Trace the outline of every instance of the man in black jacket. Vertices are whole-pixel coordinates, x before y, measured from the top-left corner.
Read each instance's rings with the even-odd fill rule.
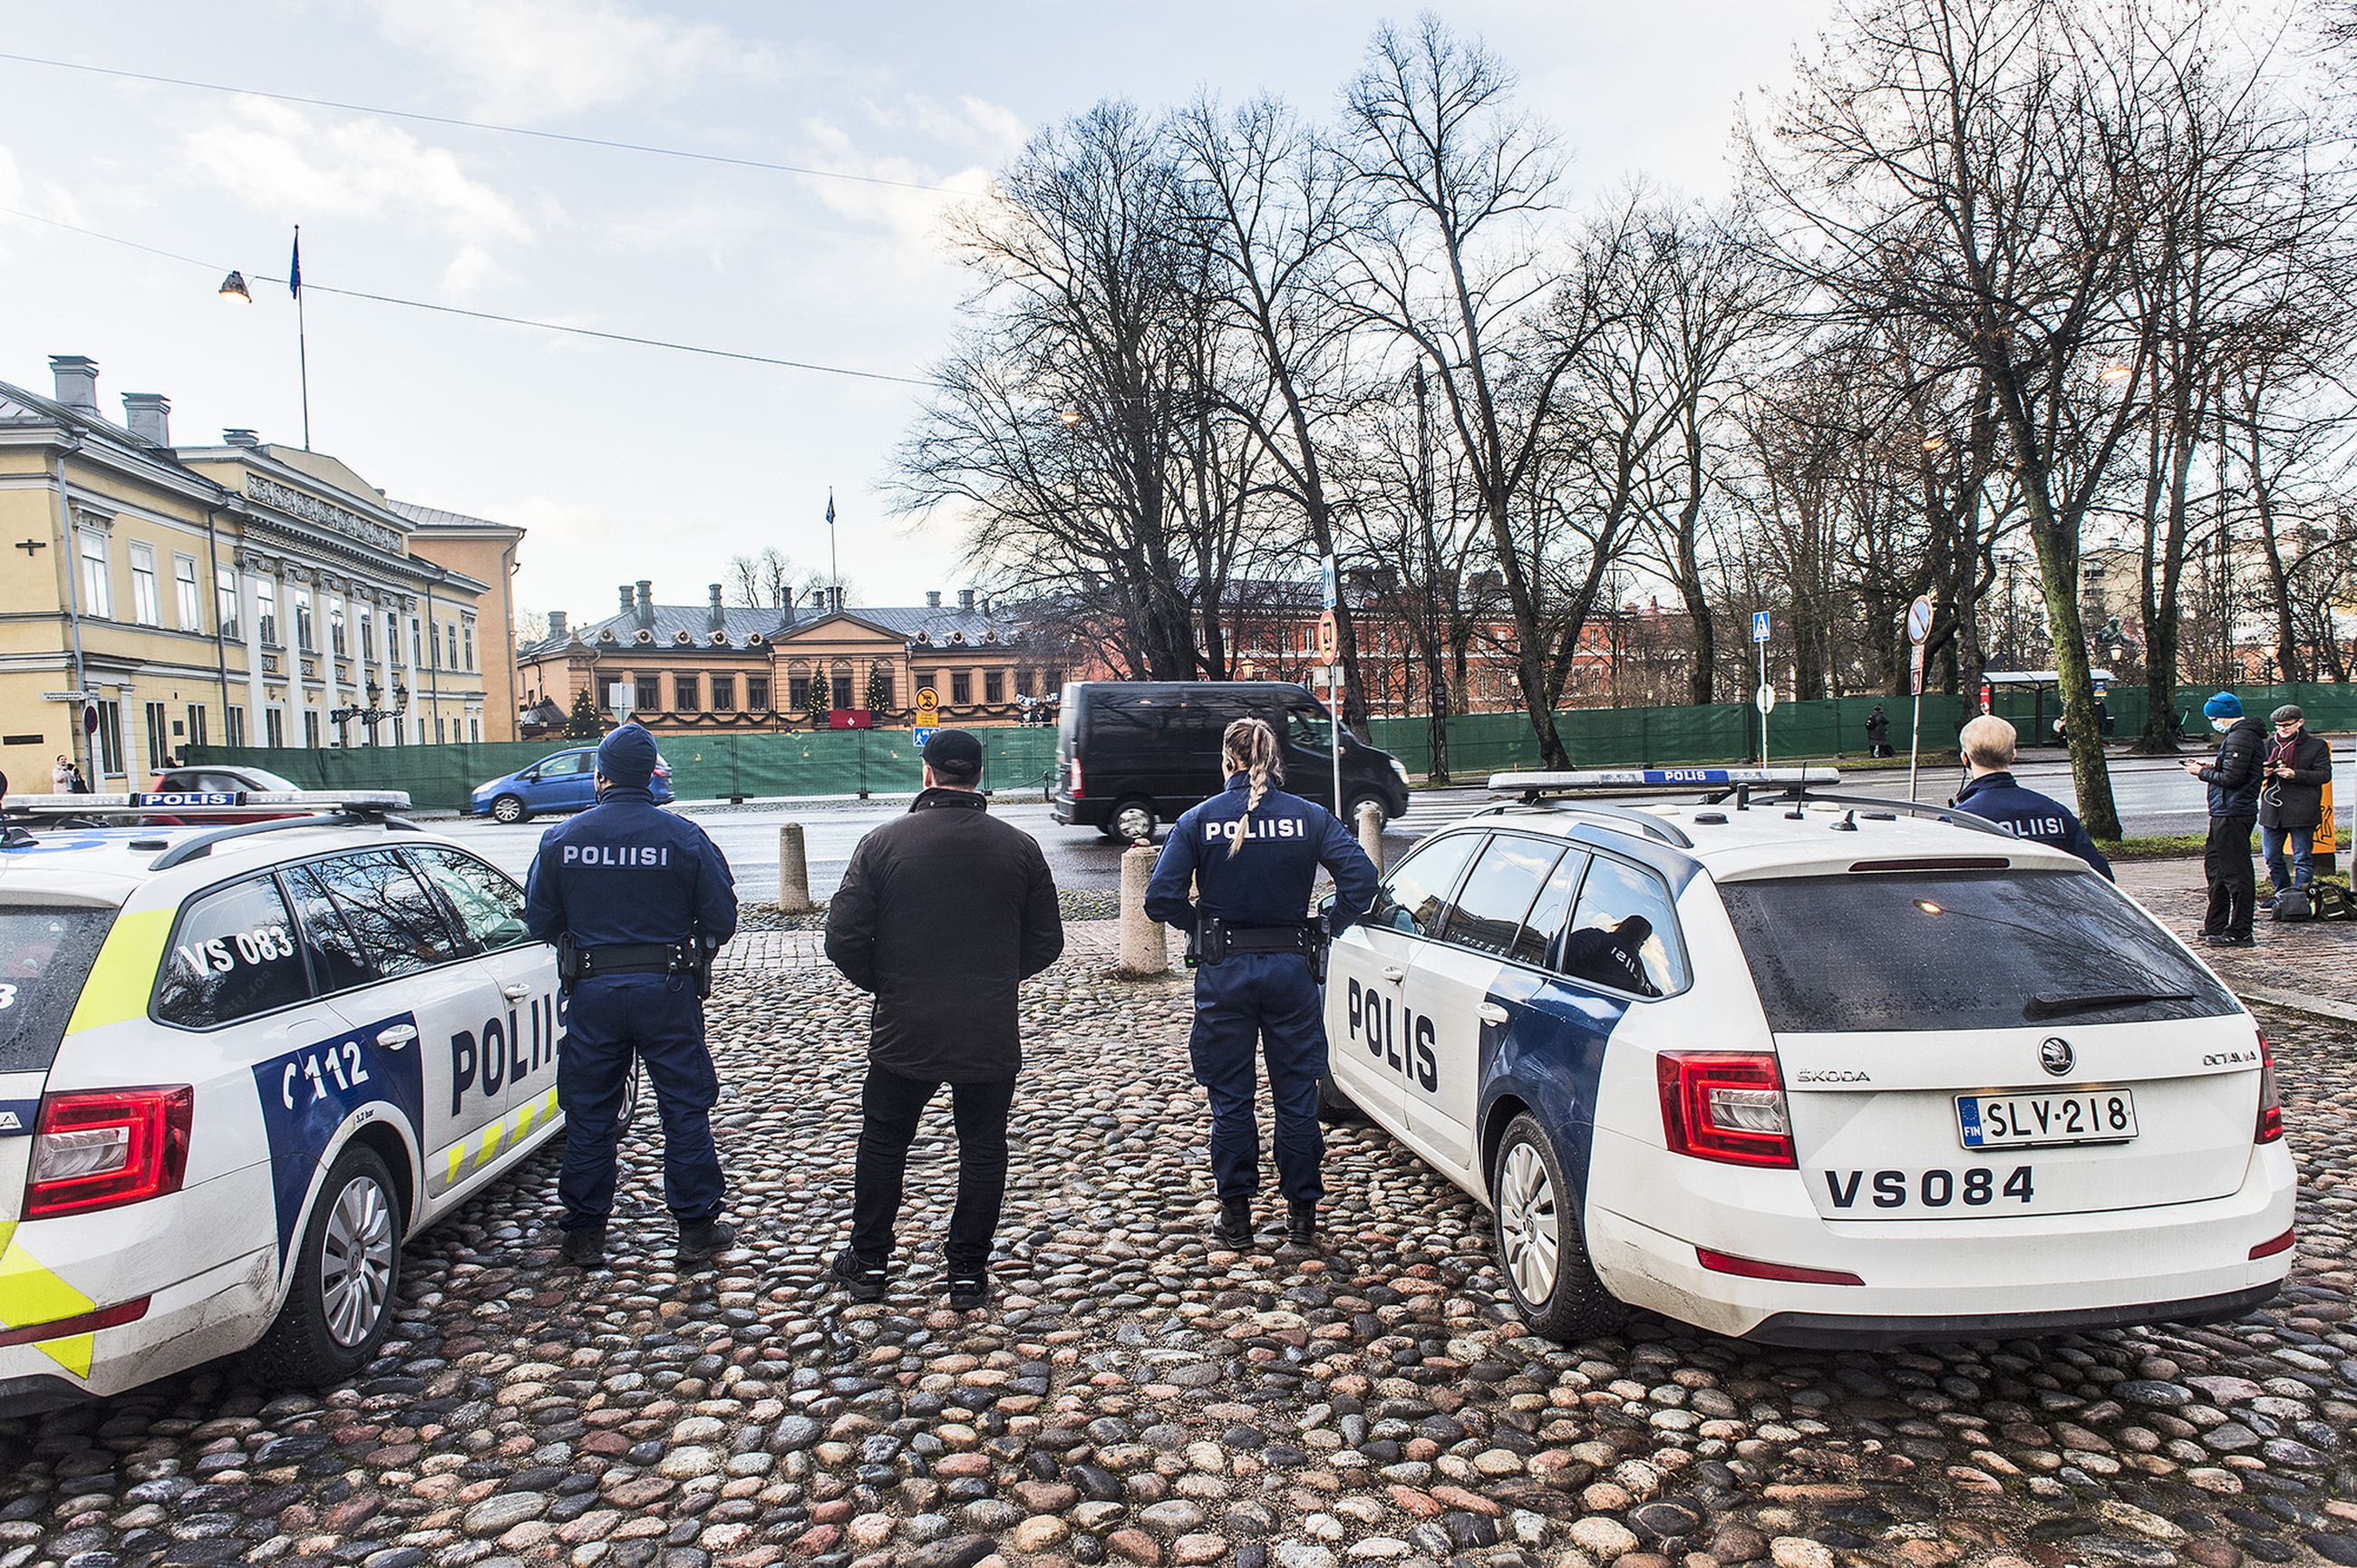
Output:
[[[2312,845],[2315,831],[2321,822],[2323,788],[2331,777],[2331,757],[2328,742],[2304,730],[2304,712],[2297,705],[2284,704],[2269,715],[2275,733],[2264,757],[2258,814],[2262,853],[2269,869],[2273,892],[2279,896],[2292,887],[2306,889],[2313,880]]]
[[[2212,945],[2247,947],[2255,945],[2252,930],[2255,891],[2248,843],[2257,814],[2266,735],[2258,720],[2244,714],[2238,697],[2221,690],[2204,703],[2203,713],[2222,739],[2217,756],[2209,765],[2189,758],[2181,766],[2208,785],[2210,824],[2204,856],[2210,899],[2201,938]]]
[[[986,1265],[1002,1207],[1006,1170],[1006,1125],[1021,1058],[1017,1015],[1018,983],[1047,969],[1063,950],[1063,935],[1053,877],[1035,839],[990,815],[977,787],[983,761],[981,744],[967,731],[936,731],[924,748],[924,789],[906,816],[864,837],[827,911],[825,953],[848,980],[875,996],[856,1170],[853,1236],[832,1267],[856,1302],[880,1301],[886,1292],[908,1153],[924,1108],[944,1081],[951,1086],[959,1151],[959,1191],[945,1248],[950,1306],[978,1307],[988,1297]]]

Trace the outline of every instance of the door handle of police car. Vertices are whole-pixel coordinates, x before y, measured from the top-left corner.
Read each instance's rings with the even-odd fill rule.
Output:
[[[504,983],[501,988],[503,995],[510,1000],[521,1000],[531,993],[532,988],[528,983]]]
[[[1389,983],[1396,984],[1403,983],[1405,977],[1405,969],[1386,966],[1380,971],[1381,978]]]
[[[405,1024],[395,1024],[380,1030],[375,1036],[375,1043],[381,1047],[395,1051],[404,1048],[417,1039],[417,1031],[414,1026]]]
[[[1486,1024],[1502,1026],[1510,1020],[1508,1011],[1501,1005],[1486,1002],[1476,1005],[1475,1011],[1478,1018]]]

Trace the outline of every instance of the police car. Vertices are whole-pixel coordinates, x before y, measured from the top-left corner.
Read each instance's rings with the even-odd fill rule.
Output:
[[[1492,1210],[1504,1282],[1534,1328],[1565,1340],[1611,1331],[1632,1305],[1725,1335],[1795,1345],[1874,1344],[2236,1316],[2272,1296],[2292,1263],[2295,1183],[2267,1044],[2249,1015],[2184,944],[2077,858],[1957,813],[1818,790],[1832,770],[1671,770],[1498,776],[1492,787],[1524,797],[1425,839],[1387,875],[1374,912],[1333,944],[1326,1004],[1334,1088]],[[1641,807],[1566,796],[1579,790],[1706,787],[1699,801]]]
[[[251,1368],[267,1382],[321,1383],[350,1376],[371,1359],[389,1326],[404,1240],[497,1178],[554,1133],[556,1058],[563,1020],[553,949],[526,938],[521,889],[485,861],[394,816],[406,795],[215,792],[8,797],[0,834],[0,1412],[24,1412],[119,1391],[225,1354],[252,1349]],[[87,813],[171,816],[242,809],[307,813],[230,824],[97,826]]]

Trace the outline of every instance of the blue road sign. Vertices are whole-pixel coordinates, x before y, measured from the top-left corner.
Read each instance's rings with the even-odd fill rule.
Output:
[[[914,746],[920,752],[936,732],[936,727],[915,727],[912,731]]]
[[[1756,643],[1766,643],[1770,639],[1770,612],[1763,610],[1754,612],[1752,618],[1752,640]]]

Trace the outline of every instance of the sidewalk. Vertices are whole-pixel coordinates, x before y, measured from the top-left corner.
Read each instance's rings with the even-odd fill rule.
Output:
[[[2196,939],[2208,903],[2201,863],[2198,857],[2126,861],[2116,866],[2119,885],[2197,950],[2244,1001],[2288,1009],[2342,1023],[2357,1023],[2357,925],[2341,920],[2280,925],[2268,918],[2263,902],[2253,929],[2258,946],[2249,949],[2200,947]]]

